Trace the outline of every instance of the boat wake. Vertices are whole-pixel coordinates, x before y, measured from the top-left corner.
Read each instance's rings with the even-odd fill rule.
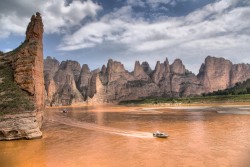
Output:
[[[68,118],[58,116],[54,116],[47,119],[50,121],[56,122],[62,124],[69,126],[77,127],[78,128],[82,128],[90,130],[98,131],[100,132],[107,133],[124,136],[130,137],[143,138],[153,138],[152,133],[146,132],[135,131],[123,130],[115,128],[104,126],[99,125],[91,123],[87,123],[83,122]]]

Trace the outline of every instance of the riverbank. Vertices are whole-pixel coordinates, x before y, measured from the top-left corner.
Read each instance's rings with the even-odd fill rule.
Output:
[[[175,106],[178,105],[200,105],[213,104],[218,105],[223,104],[232,104],[239,103],[240,105],[249,104],[250,104],[250,94],[246,94],[244,95],[231,95],[211,96],[199,96],[195,97],[177,98],[151,98],[135,100],[123,101],[118,104],[123,105],[154,105],[158,106],[165,105],[171,105]]]

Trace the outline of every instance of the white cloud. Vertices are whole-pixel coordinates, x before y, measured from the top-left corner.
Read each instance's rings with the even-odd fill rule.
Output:
[[[79,1],[74,1],[67,6],[66,7],[65,1],[61,0],[42,0],[44,1],[36,0],[31,1],[29,0],[11,0],[13,1],[5,0],[0,1],[0,25],[1,23],[0,32],[1,38],[7,38],[10,34],[23,35],[25,34],[26,27],[30,19],[31,15],[38,11],[42,14],[43,20],[45,27],[45,33],[63,33],[68,30],[72,27],[76,26],[80,26],[81,21],[87,17],[95,17],[98,11],[102,9],[99,5],[89,0],[83,2]]]
[[[249,45],[250,41],[250,23],[248,19],[250,16],[250,6],[235,6],[237,0],[218,0],[199,9],[185,16],[179,17],[166,17],[162,19],[151,21],[146,20],[141,17],[133,17],[133,12],[130,6],[126,6],[111,13],[105,15],[97,21],[85,25],[75,32],[66,36],[58,49],[64,51],[84,48],[88,47],[97,48],[101,46],[110,47],[111,51],[113,46],[118,46],[124,48],[122,53],[119,52],[120,57],[118,59],[124,62],[125,66],[132,61],[127,59],[129,55],[136,59],[143,60],[139,55],[144,55],[143,58],[152,62],[159,60],[163,60],[163,57],[176,58],[178,57],[182,59],[189,69],[197,73],[199,67],[205,56],[210,55],[223,56],[241,63],[243,59],[250,61],[250,58],[246,58],[250,51]],[[237,60],[234,56],[237,55]],[[190,62],[190,59],[195,60]],[[116,52],[112,54],[118,54]]]
[[[58,46],[58,49],[62,51],[69,51],[81,49],[85,48],[89,48],[95,46],[95,44],[93,43],[84,43],[82,44],[69,45],[65,46]]]
[[[41,9],[41,12],[43,16],[43,21],[46,26],[45,25],[46,31],[46,33],[50,33],[61,32],[61,30],[66,28],[67,29],[77,25],[81,25],[80,22],[85,18],[89,16],[91,17],[95,17],[96,16],[98,11],[102,8],[98,5],[89,0],[83,2],[79,1],[73,1],[69,6],[65,6],[65,2],[61,0],[54,0],[52,1],[47,1]]]
[[[192,41],[190,41],[182,45],[181,46],[181,47],[190,49],[193,48],[193,49],[198,48],[203,48],[203,50],[217,50],[226,49],[230,48],[231,49],[248,47],[250,42],[250,37],[247,35],[239,35],[229,34],[231,35],[220,36],[203,39],[199,39]]]
[[[83,47],[81,48],[92,47],[96,44],[101,43],[102,43],[104,39],[104,34],[108,34],[106,35],[109,36],[108,32],[110,32],[111,28],[108,24],[102,22],[99,22],[95,23],[91,23],[81,28],[72,35],[66,36],[63,38],[64,44],[58,47],[59,50],[68,50],[65,48],[70,48],[71,51],[72,49],[74,45],[78,46],[80,46],[75,48],[81,49],[80,48],[81,45]],[[66,47],[63,47],[63,45],[66,45]],[[68,47],[68,46],[72,46],[72,47]]]
[[[24,34],[26,29],[27,24],[26,24],[29,20],[28,18],[24,18],[20,19],[15,13],[13,13],[9,15],[0,14],[0,38],[4,38],[8,37],[11,33],[20,34]]]
[[[223,46],[219,44],[218,39],[226,39],[230,37],[230,41],[238,37],[237,33],[246,33],[245,38],[249,37],[249,32],[245,32],[245,30],[250,28],[250,22],[247,20],[250,15],[250,6],[242,7],[234,7],[236,1],[232,0],[220,0],[206,6],[193,12],[186,16],[180,17],[169,17],[162,21],[156,21],[152,23],[146,21],[139,18],[133,18],[131,15],[131,8],[127,7],[116,11],[113,13],[105,15],[103,18],[96,22],[85,25],[76,32],[65,37],[63,42],[59,48],[62,49],[70,45],[78,45],[84,43],[88,44],[91,43],[91,48],[96,44],[100,44],[106,41],[110,41],[114,43],[120,43],[125,45],[130,48],[130,51],[135,52],[140,52],[155,51],[155,50],[181,46],[185,44],[185,47],[191,46],[185,43],[196,43],[193,41],[202,41],[205,39],[210,39],[211,43],[218,43],[218,47],[232,47],[233,43]],[[153,2],[159,3],[163,1],[158,0]],[[218,38],[221,36],[225,36],[222,38]],[[134,1],[138,3],[140,1]],[[242,41],[246,43],[246,40]],[[146,2],[151,2],[150,0]]]
[[[158,8],[162,5],[169,5],[174,6],[179,3],[181,2],[192,1],[198,1],[196,0],[127,0],[127,4],[132,6],[141,7],[149,6],[151,8]]]
[[[133,11],[133,7],[137,6],[144,7],[154,7],[163,4],[175,5],[188,0],[127,0],[126,6],[116,9],[112,12],[97,18],[97,14],[103,7],[89,0],[85,1],[74,1],[68,6],[65,5],[63,0],[47,0],[43,1],[37,0],[32,1],[28,0],[19,1],[15,0],[17,4],[13,9],[5,10],[6,6],[0,4],[0,38],[8,37],[12,33],[24,35],[24,32],[30,17],[30,13],[41,12],[45,26],[45,33],[61,33],[62,40],[57,49],[63,51],[70,51],[91,48],[95,48],[91,50],[100,50],[103,46],[107,50],[115,50],[115,52],[110,54],[115,54],[119,53],[120,57],[124,56],[125,61],[130,55],[144,55],[160,61],[162,57],[170,56],[182,58],[184,61],[190,58],[194,59],[194,55],[205,56],[209,54],[224,55],[234,55],[240,52],[239,58],[244,58],[250,61],[250,58],[246,58],[250,51],[249,43],[250,37],[250,24],[249,20],[250,14],[250,5],[248,0],[218,0],[192,12],[186,16],[176,17],[159,17],[159,19],[152,20],[142,17]],[[83,24],[81,21],[88,17],[94,18]],[[27,8],[29,2],[32,7]],[[2,0],[6,3],[10,2],[7,0]],[[20,10],[15,12],[14,8]],[[245,5],[238,5],[239,3]],[[104,52],[100,52],[99,55]]]

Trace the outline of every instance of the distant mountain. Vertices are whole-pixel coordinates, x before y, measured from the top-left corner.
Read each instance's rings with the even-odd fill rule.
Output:
[[[44,61],[45,89],[46,88],[47,95],[46,99],[47,105],[68,105],[76,103],[102,104],[103,103],[116,103],[120,101],[133,100],[150,97],[163,97],[168,98],[193,96],[233,87],[238,82],[242,82],[250,78],[250,64],[232,64],[232,62],[223,58],[219,58],[208,56],[200,68],[199,74],[197,75],[187,70],[181,60],[177,59],[170,65],[167,58],[163,63],[157,62],[154,70],[152,70],[148,63],[136,61],[133,72],[129,72],[126,70],[121,62],[114,61],[110,59],[105,67],[104,64],[100,71],[100,68],[90,72],[88,65],[84,64],[82,68],[78,62],[69,60],[60,62],[53,58],[47,57]]]

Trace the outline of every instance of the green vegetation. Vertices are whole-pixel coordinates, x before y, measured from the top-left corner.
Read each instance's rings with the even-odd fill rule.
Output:
[[[185,104],[200,103],[218,103],[237,102],[250,102],[250,94],[247,94],[243,95],[227,95],[209,96],[199,96],[195,97],[179,98],[151,98],[135,100],[125,101],[120,102],[121,105],[132,104],[152,104],[167,103],[172,104],[181,103]]]
[[[1,65],[0,63],[0,115],[3,114],[9,114],[27,111],[31,111],[35,110],[34,105],[30,99],[28,93],[20,89],[20,87],[14,82],[13,77],[13,71],[10,66],[6,65]]]
[[[243,82],[236,83],[234,87],[223,90],[213,91],[215,92],[204,94],[202,94],[202,96],[191,97],[181,98],[149,98],[136,100],[124,101],[120,102],[120,104],[125,104],[123,105],[130,104],[149,104],[168,103],[172,104],[179,103],[189,104],[192,103],[213,103],[242,102],[250,102],[250,79],[247,80]]]
[[[250,94],[250,79],[247,80],[243,82],[240,82],[236,83],[234,87],[223,90],[214,91],[214,92],[206,94],[203,94],[203,96],[210,96],[225,95],[237,95]]]

